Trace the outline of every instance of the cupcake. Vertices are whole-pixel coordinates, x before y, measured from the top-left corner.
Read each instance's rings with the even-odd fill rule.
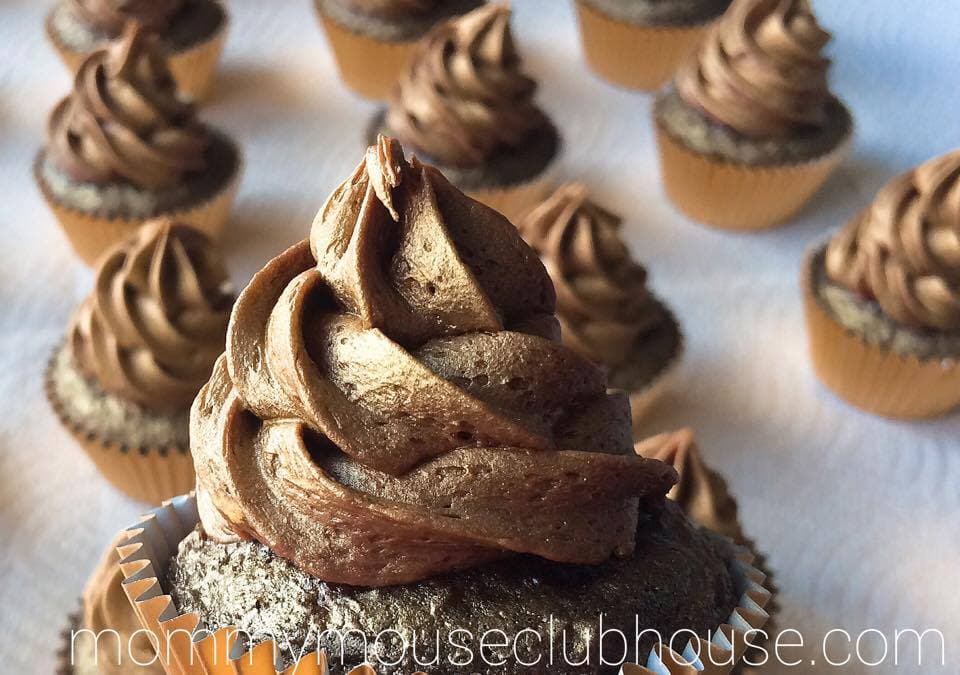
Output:
[[[74,315],[65,342],[55,350],[46,374],[46,394],[57,415],[109,482],[130,496],[152,504],[192,488],[193,468],[188,449],[189,407],[222,350],[233,297],[226,272],[211,242],[200,231],[164,220],[146,224],[128,240],[115,246],[104,256],[97,271],[94,290]]]
[[[169,66],[180,90],[193,99],[206,98],[226,39],[227,15],[221,3],[215,0],[59,0],[47,16],[46,33],[70,72],[76,72],[90,54],[105,48],[110,42],[119,39],[128,23],[136,23],[157,34],[169,59]]]
[[[368,139],[372,144],[380,132],[395,137],[420,158],[437,166],[459,189],[515,221],[544,196],[552,167],[560,149],[560,138],[555,127],[533,99],[537,84],[523,73],[509,27],[510,11],[505,5],[491,4],[436,27],[419,45],[411,63],[394,90],[387,109],[374,118]]]
[[[327,36],[343,82],[354,92],[367,98],[381,100],[386,98],[408,62],[417,42],[436,24],[450,18],[467,12],[483,4],[484,0],[313,0]]]
[[[155,38],[132,26],[118,42],[89,56],[78,70],[73,92],[58,105],[50,116],[47,145],[38,153],[33,170],[39,186],[79,257],[91,266],[106,249],[131,235],[144,221],[161,216],[171,216],[216,237],[227,220],[237,185],[241,162],[238,149],[227,136],[197,121],[193,106],[180,98]]]
[[[70,628],[64,633],[64,643],[58,656],[59,665],[56,675],[164,675],[164,670],[157,659],[156,653],[146,633],[142,631],[139,621],[122,587],[123,578],[117,548],[125,538],[121,534],[106,550],[99,565],[87,584],[83,597],[81,614],[72,618]]]
[[[525,673],[538,657],[545,664],[547,644],[523,639],[532,631],[563,630],[574,672],[613,672],[616,667],[598,665],[596,636],[587,629],[603,612],[605,625],[635,632],[635,624],[652,628],[614,659],[637,664],[672,657],[651,632],[690,629],[684,641],[724,627],[716,645],[743,643],[733,632],[764,623],[767,594],[730,540],[694,526],[665,496],[677,477],[668,465],[634,454],[626,397],[608,392],[602,370],[559,342],[552,285],[542,265],[505,217],[459,193],[435,168],[405,159],[397,142],[381,138],[352,176],[334,192],[314,222],[309,238],[270,261],[238,298],[228,331],[227,349],[192,408],[191,444],[198,475],[197,494],[175,500],[138,526],[124,547],[127,591],[144,625],[166,636],[173,626],[203,626],[214,633],[177,658],[204,660],[193,673],[228,649],[222,637],[238,626],[244,655],[270,672],[276,655],[284,667],[303,661],[332,663],[337,673],[366,662],[381,673],[419,671]],[[479,636],[488,628],[519,636],[519,653],[492,645],[490,669],[456,647],[432,667],[422,662],[436,635]],[[269,640],[282,637],[275,655]]]
[[[815,371],[822,381],[843,399],[868,412],[896,418],[922,418],[938,416],[960,405],[960,192],[960,149],[928,162],[892,180],[878,194],[873,204],[850,222],[825,245],[812,249],[804,264],[803,287],[811,355]]]
[[[649,407],[664,389],[682,353],[683,341],[679,324],[671,312],[648,288],[646,269],[632,259],[620,233],[621,219],[590,200],[585,186],[573,184],[561,187],[527,216],[519,226],[521,235],[540,256],[555,286],[557,298],[556,312],[564,343],[583,356],[605,367],[610,387],[629,393],[634,422],[637,426]]]
[[[731,0],[575,0],[584,54],[590,68],[598,75],[614,84],[627,88],[652,91],[658,89],[670,79],[679,64],[695,47],[712,22],[722,15],[729,5]]]
[[[853,128],[852,116],[829,88],[827,76],[830,62],[822,53],[831,36],[817,23],[807,0],[734,0],[729,11],[708,33],[696,52],[681,64],[672,84],[657,97],[654,114],[664,182],[668,197],[690,218],[724,229],[755,230],[771,227],[789,219],[813,196],[839,164],[848,147]]]

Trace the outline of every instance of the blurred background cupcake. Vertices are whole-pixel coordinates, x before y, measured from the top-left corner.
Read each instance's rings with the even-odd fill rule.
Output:
[[[753,230],[774,226],[790,218],[808,201],[840,163],[853,132],[852,115],[828,87],[829,60],[822,53],[831,36],[818,24],[807,0],[735,0],[728,11],[707,34],[697,50],[680,65],[672,84],[657,99],[654,112],[663,178],[667,195],[681,211],[694,220],[726,229]]]
[[[435,24],[478,7],[485,0],[313,0],[326,34],[344,84],[356,93],[367,98],[381,100],[386,98],[408,62],[416,44]]]
[[[561,144],[556,128],[534,100],[537,83],[523,73],[510,28],[510,11],[505,5],[491,4],[436,27],[423,41],[391,97],[387,110],[374,119],[367,140],[372,143],[379,132],[397,138],[412,154],[438,167],[451,182],[470,196],[503,213],[514,222],[544,196]]]
[[[187,226],[157,220],[142,227],[135,235],[106,253],[97,271],[94,290],[74,315],[65,342],[55,350],[46,374],[46,394],[55,412],[104,475],[116,488],[137,499],[153,504],[191,489],[195,478],[188,443],[189,408],[197,392],[209,376],[215,359],[223,352],[227,325],[234,297],[219,254],[203,234]]]
[[[563,342],[582,355],[607,368],[609,387],[629,393],[634,426],[639,424],[650,406],[665,389],[683,351],[683,339],[679,324],[669,309],[648,289],[646,269],[633,260],[620,234],[621,219],[590,200],[585,186],[572,184],[562,187],[532,211],[519,225],[521,235],[541,257],[555,286],[557,298],[557,317],[560,323]]]
[[[842,398],[864,410],[886,416],[908,418],[936,417],[960,405],[960,149],[896,177],[879,192],[873,204],[850,222],[825,245],[814,248],[805,260],[803,287],[811,354],[815,371],[822,381]]]
[[[156,34],[169,58],[169,65],[180,90],[191,98],[202,99],[209,92],[226,37],[228,23],[225,8],[216,0],[59,0],[48,15],[46,23],[47,34],[62,59],[71,72],[77,71],[88,55],[106,47],[110,41],[118,39],[129,22],[137,23]]]
[[[583,49],[588,65],[596,74],[612,83],[626,88],[652,91],[660,88],[672,76],[681,60],[693,50],[711,23],[724,13],[731,0],[575,0]]]
[[[180,98],[156,38],[131,25],[120,40],[88,57],[78,71],[73,92],[56,106],[49,120],[47,145],[38,154],[34,168],[36,181],[78,255],[92,266],[105,249],[131,235],[142,222],[158,216],[174,216],[216,238],[226,221],[235,195],[241,167],[240,151],[226,135],[199,122],[192,105]]]

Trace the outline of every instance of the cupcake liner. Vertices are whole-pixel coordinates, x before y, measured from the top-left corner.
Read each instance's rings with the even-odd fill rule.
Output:
[[[461,188],[467,196],[499,212],[514,224],[518,224],[527,213],[547,196],[555,186],[556,163],[552,162],[545,170],[528,181],[507,187],[472,189]]]
[[[170,54],[168,64],[180,92],[184,95],[196,101],[203,101],[209,94],[226,40],[228,22],[227,15],[215,32],[202,41],[188,48]],[[47,36],[64,64],[71,73],[75,74],[91,51],[78,51],[63,43],[53,26],[52,20],[56,7],[47,14],[45,25]]]
[[[845,156],[850,145],[850,135],[829,152],[810,161],[770,166],[753,166],[728,162],[692,151],[677,140],[657,120],[656,131],[663,181],[667,195],[677,208],[692,219],[722,229],[740,231],[756,231],[779,225],[797,213],[821,187]]]
[[[34,163],[34,173],[35,179],[45,199],[64,231],[77,256],[90,266],[94,266],[103,252],[115,244],[127,238],[143,223],[158,217],[169,217],[180,223],[188,224],[203,232],[214,241],[218,240],[230,214],[236,195],[242,170],[242,160],[238,160],[238,165],[227,183],[206,200],[182,209],[158,213],[148,218],[119,218],[100,213],[90,213],[78,210],[60,202],[50,190],[42,176],[41,165],[43,154],[41,150]]]
[[[632,24],[615,20],[586,3],[578,0],[576,5],[584,54],[589,67],[600,77],[615,85],[630,89],[656,91],[670,79],[680,62],[695,48],[713,21],[683,26]]]
[[[682,342],[676,354],[663,368],[654,379],[641,389],[629,393],[629,398],[631,411],[633,431],[635,440],[639,439],[642,435],[641,429],[651,409],[662,396],[671,389],[678,376],[680,362],[683,350]]]
[[[68,416],[58,396],[53,381],[53,364],[61,347],[57,346],[48,364],[44,379],[44,387],[46,398],[61,423],[71,434],[97,467],[101,474],[116,488],[131,498],[153,505],[159,504],[172,496],[182,494],[192,489],[196,480],[192,457],[188,448],[183,448],[178,445],[131,447],[101,438],[94,432]]]
[[[960,362],[956,359],[920,359],[914,356],[901,355],[887,348],[869,343],[834,319],[817,296],[813,273],[814,261],[824,248],[820,245],[809,251],[804,261],[802,275],[802,287],[810,353],[814,370],[821,381],[838,396],[857,408],[880,416],[903,419],[923,419],[937,417],[960,405]]]
[[[176,553],[180,541],[193,531],[199,522],[195,495],[191,493],[172,499],[142,518],[138,524],[128,530],[128,538],[119,548],[124,589],[143,627],[149,631],[158,649],[160,661],[171,675],[201,675],[206,673],[241,672],[250,675],[275,675],[273,642],[260,643],[244,654],[233,653],[230,636],[236,634],[236,628],[224,627],[212,633],[205,631],[197,614],[180,612],[169,594],[163,588],[169,561]],[[764,586],[765,575],[752,566],[753,555],[746,549],[739,549],[732,567],[740,599],[727,621],[712,632],[710,641],[696,637],[683,645],[681,654],[660,643],[652,651],[645,665],[623,665],[623,673],[642,675],[680,674],[695,671],[721,675],[731,672],[748,647],[747,632],[762,629],[770,617],[765,609],[773,594]],[[304,656],[297,664],[282,672],[291,675],[325,675],[329,672],[325,655],[315,652]],[[369,666],[360,666],[350,671],[351,675],[375,675],[376,670]],[[701,655],[699,667],[690,665],[697,654]],[[204,636],[201,640],[197,632],[202,630]]]

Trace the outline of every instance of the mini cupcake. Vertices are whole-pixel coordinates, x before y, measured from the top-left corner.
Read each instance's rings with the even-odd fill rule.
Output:
[[[91,266],[108,247],[130,236],[143,221],[162,216],[170,216],[217,237],[227,219],[237,186],[241,163],[238,149],[227,136],[198,122],[192,106],[180,99],[156,40],[136,27],[129,28],[121,40],[87,58],[78,71],[73,92],[58,105],[50,116],[47,145],[38,154],[33,171],[40,187],[77,254]]]
[[[537,84],[522,72],[520,59],[514,47],[509,24],[510,12],[506,5],[486,5],[462,17],[439,25],[420,43],[413,60],[394,91],[386,111],[375,118],[368,139],[372,143],[380,132],[395,137],[422,159],[436,165],[460,190],[515,220],[544,196],[552,167],[561,147],[557,130],[533,99]]]
[[[575,0],[583,49],[588,64],[595,73],[614,84],[628,88],[652,91],[658,89],[670,79],[679,64],[695,47],[712,22],[722,15],[729,5],[731,0]]]
[[[130,496],[153,504],[192,488],[193,468],[188,449],[189,406],[222,351],[232,299],[227,275],[211,242],[201,233],[189,227],[156,220],[145,225],[127,241],[118,244],[104,256],[97,271],[94,290],[75,314],[64,344],[55,350],[46,374],[46,393],[55,412],[110,483]]]
[[[191,446],[199,476],[197,494],[175,500],[140,525],[124,547],[127,591],[144,625],[167,635],[173,627],[203,626],[215,633],[178,653],[178,663],[200,660],[190,675],[226,652],[229,626],[239,627],[247,654],[231,656],[273,673],[271,637],[282,636],[280,663],[332,663],[337,673],[366,662],[379,672],[469,672],[528,673],[530,663],[547,662],[547,642],[524,641],[521,629],[565,632],[570,659],[597,658],[597,634],[585,629],[603,614],[605,626],[628,631],[649,627],[615,659],[644,664],[673,657],[652,633],[690,629],[696,647],[706,650],[707,631],[722,631],[715,648],[743,642],[735,632],[763,623],[768,594],[728,539],[692,525],[665,496],[677,477],[668,465],[634,454],[626,397],[608,392],[602,371],[558,341],[552,285],[541,263],[503,216],[459,193],[435,168],[405,159],[396,141],[381,139],[350,178],[335,191],[316,219],[309,237],[269,262],[237,299],[225,351],[191,410]],[[449,650],[433,667],[422,662],[436,636],[482,635],[487,628],[521,636],[517,651],[492,645],[496,667]],[[716,672],[728,673],[737,659],[728,653]]]
[[[120,37],[128,23],[134,22],[157,34],[169,59],[169,66],[180,90],[197,101],[207,96],[225,42],[227,29],[227,14],[221,3],[216,0],[59,0],[46,18],[47,34],[62,59],[71,72],[76,72],[90,54],[107,47],[110,42]]]
[[[554,284],[557,296],[557,314],[564,342],[578,353],[607,368],[610,387],[629,393],[634,426],[639,423],[649,407],[664,389],[682,353],[683,341],[679,325],[671,312],[647,287],[647,271],[633,260],[620,234],[621,219],[590,200],[583,185],[565,185],[534,209],[519,225],[521,235],[541,257]]]
[[[657,97],[654,112],[665,189],[673,203],[690,218],[728,230],[754,230],[767,228],[788,220],[813,196],[839,164],[848,147],[854,125],[849,111],[829,90],[827,76],[830,61],[821,54],[831,36],[818,25],[807,0],[734,0],[730,9],[708,33],[697,51],[682,63],[672,84]]]
[[[960,186],[960,149],[930,161],[898,177],[883,188],[872,205],[855,218],[825,245],[813,249],[804,263],[803,286],[811,354],[816,373],[827,386],[850,403],[868,412],[896,418],[923,418],[941,415],[960,404]]]
[[[484,0],[314,0],[343,81],[354,92],[367,98],[381,100],[387,97],[409,61],[416,44],[434,25],[450,18],[470,11],[483,4]]]

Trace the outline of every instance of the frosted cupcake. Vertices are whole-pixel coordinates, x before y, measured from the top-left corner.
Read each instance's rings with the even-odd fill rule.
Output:
[[[343,81],[354,92],[371,99],[385,99],[408,63],[418,41],[436,24],[478,7],[485,0],[313,0],[326,33]]]
[[[77,254],[91,266],[105,249],[130,236],[143,221],[167,215],[216,237],[224,226],[233,202],[241,166],[240,153],[229,137],[198,121],[193,106],[181,99],[156,40],[137,28],[129,28],[120,41],[88,57],[77,72],[73,92],[56,107],[49,120],[47,145],[38,154],[34,168],[36,180]]]
[[[190,403],[208,376],[223,347],[233,297],[225,270],[211,242],[195,229],[157,220],[142,227],[133,237],[109,250],[98,267],[94,290],[74,315],[65,343],[55,351],[46,375],[47,396],[56,414],[104,475],[118,489],[139,500],[154,503],[189,490],[193,484],[193,468],[188,449],[188,419]]]
[[[916,418],[939,416],[960,404],[960,195],[960,151],[954,151],[895,178],[880,191],[873,204],[838,232],[827,245],[814,248],[805,260],[803,286],[812,360],[817,374],[828,387],[850,403],[869,412],[891,417]]]
[[[633,260],[620,234],[621,219],[590,200],[585,186],[573,184],[562,187],[530,213],[519,225],[521,235],[541,257],[553,281],[557,295],[557,314],[564,343],[580,354],[605,367],[611,387],[627,392],[630,396],[634,425],[639,423],[649,407],[664,390],[682,354],[683,340],[679,325],[671,312],[648,288],[646,269]]]
[[[169,65],[180,90],[193,99],[202,99],[207,95],[226,39],[227,15],[223,5],[215,0],[59,0],[46,18],[47,35],[71,72],[76,72],[87,57],[120,37],[128,23],[136,23],[157,34],[169,59]]]
[[[462,17],[439,25],[424,39],[390,99],[388,110],[375,118],[368,138],[372,142],[379,131],[399,139],[412,153],[438,167],[451,182],[472,197],[515,220],[544,196],[552,167],[561,147],[557,129],[534,101],[536,83],[521,71],[521,62],[514,46],[509,24],[510,10],[504,5],[487,5]]]
[[[853,128],[851,115],[827,85],[830,62],[822,53],[831,36],[818,24],[807,0],[735,0],[729,10],[709,32],[696,53],[687,58],[677,71],[673,84],[658,96],[654,111],[663,178],[668,197],[690,218],[725,229],[752,230],[767,228],[788,220],[813,196],[839,164],[849,144]]]

